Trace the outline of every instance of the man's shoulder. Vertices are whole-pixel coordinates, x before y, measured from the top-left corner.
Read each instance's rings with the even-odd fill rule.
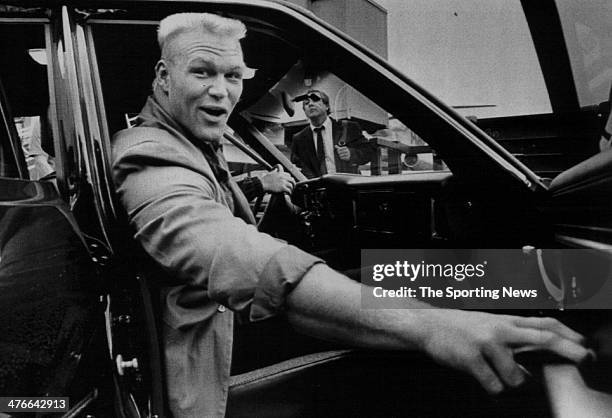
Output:
[[[188,163],[198,155],[196,147],[192,144],[187,144],[169,132],[162,129],[151,127],[133,127],[135,128],[125,129],[118,132],[113,136],[112,143],[112,155],[113,165],[122,160],[138,158],[145,159],[152,163],[154,160],[161,164],[163,159],[166,164],[173,163],[181,163],[181,165],[192,165]]]
[[[113,150],[120,150],[133,147],[134,146],[145,143],[158,143],[161,145],[174,142],[175,137],[168,132],[158,128],[146,127],[135,127],[121,130],[114,134],[111,143]]]
[[[361,128],[360,124],[356,121],[347,119],[337,120],[330,118],[332,122],[332,125],[333,129],[343,129],[344,126],[349,129],[356,129],[361,130]]]
[[[303,138],[308,138],[310,131],[311,131],[310,126],[309,124],[302,129],[293,135],[293,140],[303,140]]]

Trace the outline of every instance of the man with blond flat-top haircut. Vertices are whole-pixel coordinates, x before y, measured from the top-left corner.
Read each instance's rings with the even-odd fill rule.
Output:
[[[526,377],[512,356],[516,350],[548,350],[578,362],[587,356],[581,336],[553,319],[517,317],[438,309],[361,310],[361,285],[330,269],[321,259],[257,231],[246,200],[230,175],[219,146],[229,116],[240,97],[246,68],[240,42],[247,32],[241,22],[209,14],[176,14],[163,19],[159,28],[161,58],[157,64],[154,90],[141,111],[137,127],[117,133],[113,145],[113,173],[116,186],[137,240],[169,279],[162,283],[165,360],[170,407],[175,417],[224,416],[226,406],[232,347],[233,311],[253,322],[283,314],[296,329],[309,334],[372,349],[422,350],[438,362],[470,373],[492,394],[521,384]],[[411,299],[405,303],[408,308],[428,307],[423,303]]]

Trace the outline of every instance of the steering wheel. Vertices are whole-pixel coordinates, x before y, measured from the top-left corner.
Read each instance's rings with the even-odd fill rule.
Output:
[[[258,230],[280,238],[287,239],[287,235],[293,235],[289,233],[296,230],[295,224],[298,222],[297,214],[300,212],[300,208],[292,203],[289,195],[282,193],[273,193],[257,225]]]
[[[258,230],[291,242],[301,237],[295,235],[301,231],[301,222],[298,215],[303,211],[291,201],[290,195],[286,193],[271,193],[270,198],[257,224]],[[257,198],[253,206],[253,211],[255,215],[260,212],[265,194]],[[288,170],[294,178],[298,180],[294,187],[307,180],[305,176],[299,171],[295,172]],[[277,164],[278,170],[283,171],[283,167]]]
[[[257,197],[253,205],[252,211],[254,216],[256,217],[258,212],[260,211],[263,200],[266,194],[266,193],[263,194]]]

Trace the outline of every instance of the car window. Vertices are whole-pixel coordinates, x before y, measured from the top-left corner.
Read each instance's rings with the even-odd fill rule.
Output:
[[[243,96],[235,112],[248,120],[251,127],[261,134],[290,160],[293,136],[308,125],[300,103],[292,103],[292,99],[307,90],[306,84],[326,91],[330,97],[331,117],[343,126],[349,125],[352,136],[358,126],[357,132],[372,150],[372,155],[337,171],[367,176],[406,173],[417,171],[448,169],[443,162],[421,137],[354,87],[343,80],[341,75],[332,73],[313,57],[315,51],[299,49],[268,30],[259,32],[256,27],[249,27],[249,34],[243,43],[246,64],[257,71],[254,79],[245,80]],[[153,21],[134,24],[127,22],[91,21],[109,130],[111,134],[132,125],[151,90],[155,64],[159,57],[155,33],[157,23]],[[264,168],[230,143],[224,143],[224,151],[233,174],[240,176],[258,175]],[[289,116],[281,101],[283,95],[291,103],[295,113]],[[127,33],[131,42],[123,42]],[[344,138],[350,142],[353,138]]]
[[[410,77],[451,106],[459,113],[470,118],[492,138],[540,177],[550,179],[598,152],[601,118],[607,117],[609,106],[601,108],[600,103],[608,101],[612,80],[612,4],[606,0],[557,0],[549,2],[529,2],[517,0],[467,0],[459,2],[452,0],[415,0],[408,3],[401,0],[379,0],[388,11],[389,61]]]
[[[151,91],[151,86],[154,76],[154,67],[160,55],[156,40],[157,21],[149,21],[136,24],[120,21],[110,22],[106,20],[99,22],[93,20],[91,25],[103,95],[109,132],[113,134],[122,129],[134,126],[139,112]],[[225,138],[223,144],[223,151],[232,173],[238,179],[262,174],[266,169],[261,164]],[[270,123],[254,117],[250,122],[253,128],[260,132],[289,158],[289,149],[284,143],[284,129],[280,124]],[[247,49],[252,55],[257,48],[245,47],[247,65],[258,59],[266,63],[270,67],[262,67],[257,62],[258,70],[262,75],[276,71],[274,67],[285,60],[279,60],[275,64],[271,58],[250,58]],[[245,80],[245,92],[241,100],[249,102],[250,91],[261,89],[259,80]],[[263,43],[255,34],[246,39],[245,43]],[[232,135],[248,147],[237,132],[231,131]],[[265,42],[269,49],[274,50],[274,42]],[[128,33],[131,42],[123,41]],[[295,60],[291,58],[290,65]]]
[[[47,56],[44,25],[35,23],[20,23],[16,24],[2,23],[0,27],[0,51],[2,66],[0,66],[0,77],[2,81],[5,99],[5,115],[13,125],[8,130],[13,140],[17,139],[26,160],[29,179],[36,180],[53,177],[55,173],[55,163],[52,130],[50,124],[50,111],[49,86],[47,68]]]
[[[255,77],[244,81],[244,90],[230,121],[230,126],[248,143],[260,136],[277,148],[273,153],[253,146],[270,164],[290,158],[293,136],[308,125],[300,104],[291,101],[311,87],[326,89],[332,106],[331,115],[338,123],[359,124],[358,132],[374,150],[374,156],[351,166],[351,172],[362,176],[397,174],[408,175],[416,170],[454,170],[459,163],[467,170],[474,170],[476,166],[493,164],[507,166],[501,157],[489,151],[489,156],[477,161],[476,154],[486,148],[472,144],[461,145],[453,139],[459,135],[453,126],[465,123],[457,121],[455,114],[449,119],[445,110],[430,111],[431,107],[422,101],[435,99],[413,87],[397,88],[397,78],[373,61],[363,60],[336,41],[320,35],[316,26],[304,25],[288,28],[289,20],[281,21],[275,26],[251,15],[231,15],[241,19],[248,25],[248,35],[242,42],[246,65],[256,70]],[[109,134],[113,134],[126,126],[142,107],[151,91],[155,65],[160,55],[156,40],[157,19],[144,21],[94,18],[86,23],[92,35]],[[134,11],[127,14],[134,19],[138,12]],[[288,112],[287,106],[294,108],[291,116]],[[125,42],[126,35],[131,42]]]
[[[371,100],[357,88],[346,82],[338,75],[329,71],[317,63],[306,62],[306,57],[296,63],[269,92],[245,111],[254,122],[262,126],[261,132],[299,166],[309,178],[308,172],[298,154],[300,145],[294,145],[293,141],[302,141],[305,132],[312,130],[305,112],[306,102],[299,101],[302,95],[312,89],[325,92],[329,99],[330,118],[333,122],[335,172],[353,174],[364,176],[377,176],[393,174],[406,174],[416,171],[448,170],[448,168],[424,138],[419,136],[404,123]],[[350,153],[346,164],[341,162],[337,145],[346,145]],[[285,102],[290,103],[290,111],[279,104],[284,96],[288,96]],[[317,74],[309,75],[307,67],[319,67]],[[309,140],[316,141],[314,134],[309,134]],[[365,150],[370,154],[361,158]]]
[[[224,156],[228,164],[231,173],[235,180],[240,180],[247,177],[260,176],[266,172],[265,168],[260,161],[254,159],[258,154],[248,146],[236,132],[228,128],[228,136],[222,139],[222,148]],[[249,149],[249,154],[242,149],[242,147]],[[228,137],[231,137],[231,142]]]
[[[426,88],[464,115],[484,118],[545,113],[551,112],[551,106],[543,75],[520,0],[472,0],[459,2],[452,0],[414,0],[408,6],[401,0],[381,0],[381,4],[389,9],[389,61]]]

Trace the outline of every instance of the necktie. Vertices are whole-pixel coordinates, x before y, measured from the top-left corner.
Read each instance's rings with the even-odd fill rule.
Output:
[[[319,164],[321,175],[326,174],[327,170],[325,162],[325,152],[324,143],[323,139],[322,132],[324,128],[323,126],[314,128],[317,138],[317,157]]]

